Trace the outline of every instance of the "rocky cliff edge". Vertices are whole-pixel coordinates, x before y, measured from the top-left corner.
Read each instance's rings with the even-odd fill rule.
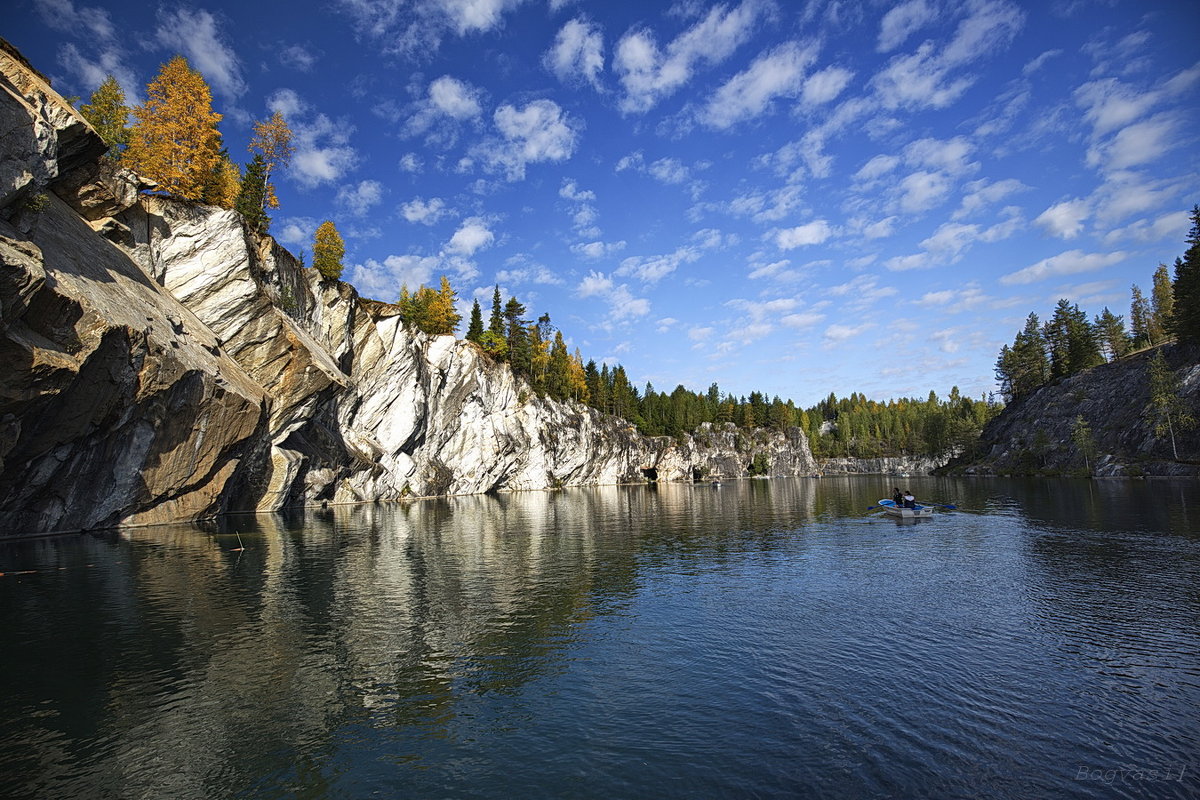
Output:
[[[348,284],[324,281],[271,239],[248,233],[236,213],[143,193],[153,185],[100,159],[105,147],[96,133],[13,48],[0,40],[0,536],[192,520],[230,511],[270,511],[291,505],[392,500],[419,496],[743,475],[756,453],[765,453],[776,475],[810,475],[816,468],[802,432],[772,433],[708,427],[683,440],[642,437],[625,422],[581,405],[540,399],[504,365],[495,363],[466,341],[418,334],[404,325],[393,306],[362,298]]]

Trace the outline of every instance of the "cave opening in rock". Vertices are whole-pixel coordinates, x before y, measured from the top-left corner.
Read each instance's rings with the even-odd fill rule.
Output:
[[[645,467],[640,470],[648,482],[656,482],[658,479],[658,470],[654,467]]]

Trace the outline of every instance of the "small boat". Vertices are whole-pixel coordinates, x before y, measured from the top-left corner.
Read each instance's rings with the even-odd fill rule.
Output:
[[[878,504],[888,515],[903,519],[910,519],[927,518],[933,516],[933,507],[918,504],[913,508],[907,508],[897,505],[893,499],[880,499]]]

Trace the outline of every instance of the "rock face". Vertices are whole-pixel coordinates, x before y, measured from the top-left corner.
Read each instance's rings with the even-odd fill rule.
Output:
[[[0,44],[0,417],[0,535],[187,520],[234,510],[273,510],[300,503],[335,503],[635,481],[742,476],[756,454],[765,453],[773,474],[812,474],[816,467],[800,430],[783,434],[708,427],[683,440],[643,437],[623,421],[575,403],[557,403],[538,397],[505,366],[491,361],[469,342],[417,333],[403,325],[394,306],[362,298],[347,284],[326,282],[270,239],[248,233],[235,213],[156,196],[138,196],[148,183],[96,160],[105,148],[93,130],[7,44]]]
[[[891,457],[870,459],[848,458],[827,458],[819,460],[819,470],[826,475],[843,474],[927,475],[946,464],[948,456],[940,459],[930,458],[911,458]]]
[[[1173,451],[1168,434],[1156,432],[1154,423],[1145,413],[1150,403],[1148,369],[1150,360],[1160,348],[1179,383],[1179,396],[1195,417],[1200,417],[1200,351],[1170,344],[1073,375],[1055,384],[1045,386],[1008,407],[985,427],[977,452],[985,454],[977,459],[951,462],[949,472],[980,474],[1072,474],[1089,468],[1096,476],[1200,476],[1200,427],[1175,431],[1176,445]],[[1097,452],[1088,464],[1071,436],[1081,415],[1091,430]]]

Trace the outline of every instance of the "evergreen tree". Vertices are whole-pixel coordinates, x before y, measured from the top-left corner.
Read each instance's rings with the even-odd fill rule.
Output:
[[[1037,314],[1032,312],[1027,319],[1025,327],[1017,336],[1012,347],[1003,348],[997,363],[997,378],[1006,399],[1010,402],[1030,394],[1049,380],[1050,374],[1045,341]]]
[[[505,335],[507,343],[508,359],[514,373],[526,376],[530,376],[532,351],[526,326],[530,322],[522,317],[527,308],[514,297],[509,299],[505,305],[503,317],[505,325]]]
[[[1043,330],[1049,356],[1051,378],[1055,379],[1071,375],[1102,362],[1097,336],[1085,313],[1080,310],[1077,304],[1072,305],[1065,299],[1060,299],[1051,320],[1046,323]]]
[[[313,266],[327,281],[335,281],[339,279],[343,269],[343,260],[345,253],[344,242],[332,221],[326,220],[316,229],[313,250]]]
[[[89,103],[80,107],[79,111],[96,130],[109,149],[104,158],[114,162],[118,161],[127,145],[129,136],[128,119],[130,109],[126,106],[124,92],[114,77],[110,74],[91,95]]]
[[[1147,347],[1154,343],[1151,328],[1151,309],[1140,288],[1135,283],[1131,288],[1130,323],[1134,347],[1139,349]]]
[[[1189,246],[1182,258],[1177,258],[1174,265],[1173,298],[1173,318],[1171,324],[1171,331],[1180,343],[1200,344],[1200,206],[1194,206],[1191,213],[1192,225],[1187,240]]]
[[[250,229],[261,234],[267,233],[271,220],[264,210],[265,184],[265,166],[262,154],[256,154],[244,171],[234,207],[241,215]]]
[[[461,321],[461,316],[458,312],[456,306],[457,294],[452,288],[447,276],[443,275],[440,278],[439,288],[432,299],[431,305],[432,309],[429,332],[438,335],[454,335]]]
[[[1130,346],[1129,335],[1125,332],[1123,317],[1112,313],[1106,306],[1101,314],[1095,318],[1095,328],[1100,341],[1101,347],[1108,361],[1113,361],[1124,356],[1129,352]]]
[[[481,314],[481,309],[477,299],[473,301],[471,315],[465,339],[477,344],[481,342],[485,329],[484,330]]]
[[[564,400],[571,396],[571,359],[566,347],[561,331],[555,331],[553,343],[550,349],[549,362],[546,383],[547,392],[553,399]]]
[[[489,321],[488,331],[502,337],[506,335],[506,330],[503,305],[498,286],[497,284],[494,288],[491,313]]]
[[[227,151],[222,147],[217,161],[214,165],[203,188],[201,200],[205,204],[227,209],[234,209],[239,192],[241,180],[239,170],[229,157]]]
[[[159,75],[148,85],[146,102],[132,111],[135,118],[122,162],[138,173],[156,182],[162,190],[185,199],[201,201],[220,160],[221,140],[217,125],[223,116],[212,111],[211,91],[201,74],[192,69],[183,56],[176,56],[161,67]]]
[[[1160,263],[1153,276],[1151,300],[1151,328],[1155,336],[1155,342],[1164,341],[1173,329],[1173,293],[1171,281],[1166,265]]]

